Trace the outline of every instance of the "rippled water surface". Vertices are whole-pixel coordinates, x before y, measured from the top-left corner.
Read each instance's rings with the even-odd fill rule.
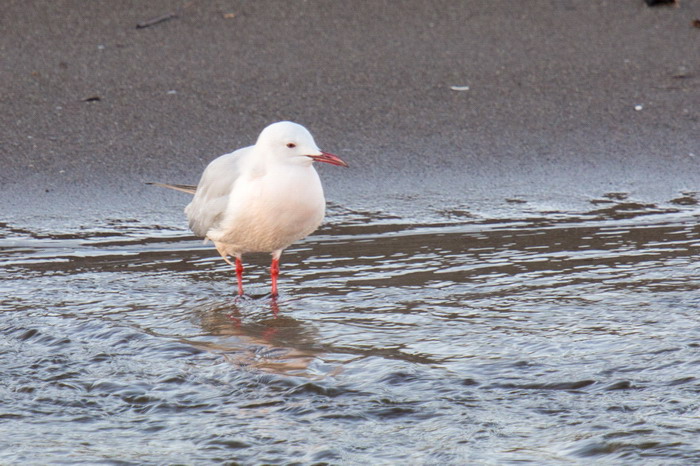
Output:
[[[235,275],[211,247],[190,236],[178,212],[165,214],[162,223],[141,218],[105,220],[81,226],[61,227],[61,222],[10,219],[0,225],[0,368],[0,458],[2,463],[88,462],[127,463],[268,462],[457,464],[461,463],[635,461],[686,464],[700,461],[700,213],[693,193],[662,206],[632,201],[626,193],[612,193],[592,199],[582,211],[547,210],[510,198],[499,216],[464,209],[434,210],[429,221],[406,214],[332,207],[325,228],[283,254],[280,300],[269,299],[268,256],[251,256],[246,265],[246,298],[234,298]]]

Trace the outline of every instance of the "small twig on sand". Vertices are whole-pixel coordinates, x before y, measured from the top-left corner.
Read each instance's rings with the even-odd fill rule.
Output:
[[[667,6],[671,5],[677,7],[679,6],[680,0],[645,0],[645,3],[650,7],[663,6]]]
[[[137,29],[146,28],[155,25],[173,18],[177,17],[177,13],[172,12],[138,23],[136,26]]]
[[[186,9],[190,7],[194,4],[194,0],[188,2],[179,8],[175,11],[138,23],[137,22],[136,28],[139,29],[146,28],[169,20],[175,18]]]

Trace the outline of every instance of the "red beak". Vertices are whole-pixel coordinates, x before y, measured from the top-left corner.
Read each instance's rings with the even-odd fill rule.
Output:
[[[312,160],[319,162],[323,162],[339,166],[348,167],[348,164],[341,159],[337,156],[333,154],[321,151],[321,155],[308,155]]]

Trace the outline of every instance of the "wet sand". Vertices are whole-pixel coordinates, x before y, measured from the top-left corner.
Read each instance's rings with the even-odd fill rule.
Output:
[[[415,196],[435,190],[462,199],[487,195],[494,188],[518,193],[541,192],[564,198],[570,195],[594,196],[610,191],[647,192],[664,200],[699,185],[700,128],[700,30],[691,24],[700,14],[700,2],[685,1],[676,7],[649,8],[640,0],[615,1],[507,2],[231,2],[177,1],[123,2],[5,1],[2,14],[2,111],[0,115],[1,191],[9,210],[77,210],[84,206],[124,211],[136,205],[168,204],[172,198],[142,183],[153,180],[195,184],[204,165],[216,156],[253,142],[261,128],[274,120],[291,119],[309,127],[322,148],[339,154],[352,163],[352,170],[322,169],[330,199],[343,203],[381,196],[386,190]],[[136,25],[172,13],[177,16],[142,29]]]

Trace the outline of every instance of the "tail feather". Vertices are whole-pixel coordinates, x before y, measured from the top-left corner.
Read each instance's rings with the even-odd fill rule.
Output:
[[[195,194],[197,186],[187,185],[173,184],[169,184],[156,182],[148,182],[145,184],[152,185],[167,188],[183,192],[190,194]]]

